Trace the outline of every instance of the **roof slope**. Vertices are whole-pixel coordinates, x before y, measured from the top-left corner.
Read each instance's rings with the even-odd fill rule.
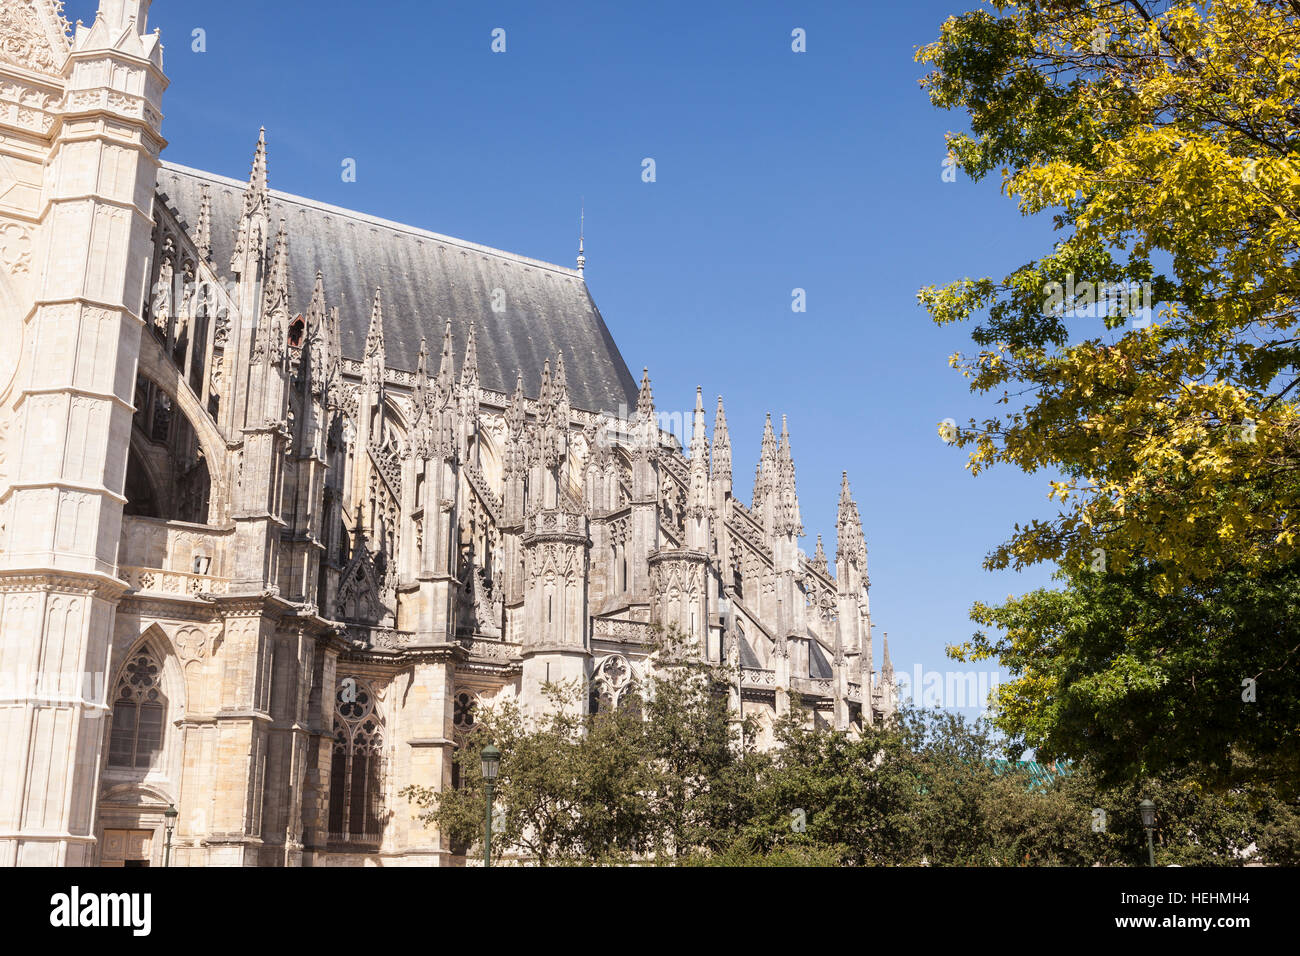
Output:
[[[289,230],[291,305],[296,312],[306,311],[318,269],[323,275],[327,304],[340,306],[343,356],[361,360],[375,288],[382,289],[386,364],[414,372],[422,336],[436,355],[447,318],[451,320],[457,368],[462,360],[471,322],[475,326],[481,385],[499,392],[513,392],[517,371],[523,372],[526,395],[537,396],[544,361],[564,353],[571,406],[589,411],[615,413],[636,407],[637,386],[578,272],[572,270],[272,190],[273,229],[284,218]],[[197,224],[203,183],[210,186],[212,211],[212,258],[219,275],[227,276],[246,183],[166,162],[158,172],[158,189],[187,225]],[[492,310],[493,289],[503,290],[505,309],[501,314]]]

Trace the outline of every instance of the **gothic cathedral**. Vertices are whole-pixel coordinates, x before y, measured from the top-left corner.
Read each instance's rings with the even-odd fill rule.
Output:
[[[732,446],[720,398],[709,429],[700,392],[679,440],[656,412],[649,376],[633,379],[577,269],[557,266],[270,190],[266,136],[258,137],[247,182],[160,161],[164,72],[160,36],[146,29],[150,0],[101,0],[94,24],[68,26],[55,0],[5,0],[0,16],[0,864],[9,865],[159,865],[165,809],[177,808],[171,865],[459,865],[461,858],[396,795],[406,786],[453,787],[452,756],[479,706],[510,696],[535,713],[547,682],[580,681],[590,707],[614,706],[645,679],[653,634],[674,627],[704,659],[739,664],[738,703],[766,729],[797,697],[812,719],[846,731],[880,720],[896,707],[888,646],[874,671],[864,535],[846,476],[841,489],[834,573],[821,544],[805,555],[789,433],[765,427],[751,506],[732,496]]]

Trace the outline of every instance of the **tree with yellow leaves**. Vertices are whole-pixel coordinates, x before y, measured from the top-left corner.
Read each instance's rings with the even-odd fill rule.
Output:
[[[1300,629],[1270,612],[1291,609],[1300,572],[1300,315],[1300,3],[1281,0],[993,0],[981,9],[949,19],[916,58],[932,70],[921,82],[935,106],[967,112],[970,132],[948,135],[949,153],[973,179],[1000,171],[1003,190],[1025,214],[1051,213],[1059,237],[1044,255],[1001,278],[964,279],[918,293],[937,324],[975,319],[975,352],[951,357],[977,393],[991,394],[1004,411],[955,431],[973,473],[999,463],[1056,473],[1049,495],[1061,505],[1054,520],[1028,522],[988,556],[990,569],[1055,561],[1068,583],[1064,593],[1036,592],[997,608],[975,607],[976,621],[1006,629],[1002,637],[977,634],[956,656],[1001,656],[1016,678],[999,690],[1003,727],[1027,742],[1058,753],[1106,752],[1111,772],[1136,776],[1172,759],[1205,761],[1217,768],[1296,766],[1300,750],[1300,706],[1290,680],[1300,658]],[[1204,720],[1215,722],[1210,749],[1194,745]],[[1232,607],[1247,594],[1251,614]],[[1143,740],[1159,726],[1163,740]]]

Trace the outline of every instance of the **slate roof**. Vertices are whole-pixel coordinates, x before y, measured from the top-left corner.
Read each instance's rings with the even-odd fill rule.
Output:
[[[834,672],[831,664],[815,641],[809,641],[809,658],[810,678],[823,679],[834,677]]]
[[[543,362],[563,351],[571,406],[583,410],[616,414],[636,407],[637,386],[578,272],[573,270],[271,190],[272,230],[283,217],[288,227],[292,311],[305,312],[318,270],[323,273],[327,305],[340,307],[342,348],[345,358],[361,360],[376,287],[382,290],[386,365],[414,372],[422,336],[429,342],[431,371],[436,369],[445,321],[451,319],[458,375],[471,321],[476,329],[480,383],[486,388],[511,394],[518,370],[522,370],[526,395],[538,396]],[[246,183],[167,162],[158,172],[158,190],[191,230],[197,225],[203,183],[210,185],[212,260],[219,275],[227,276]],[[505,290],[505,312],[492,312],[492,289]]]
[[[760,669],[763,667],[761,660],[757,656],[750,645],[747,637],[741,635],[739,639],[739,647],[741,663],[742,667]]]

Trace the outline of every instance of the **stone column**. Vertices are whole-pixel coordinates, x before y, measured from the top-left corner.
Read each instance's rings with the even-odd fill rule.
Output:
[[[394,694],[399,732],[396,744],[393,793],[408,785],[421,786],[441,793],[450,788],[454,741],[450,735],[453,724],[455,662],[460,648],[444,648],[433,652],[417,652],[408,691],[405,678],[398,678],[403,692]],[[419,807],[402,797],[395,801],[383,851],[399,854],[402,861],[416,865],[448,865],[450,854],[449,842],[436,829],[427,827],[418,819]]]
[[[116,605],[125,587],[115,578],[143,299],[152,256],[152,217],[158,155],[162,148],[160,102],[166,83],[158,38],[146,32],[146,0],[118,0],[104,5],[93,27],[79,27],[63,69],[65,100],[52,128],[32,267],[33,297],[26,315],[11,433],[6,442],[11,471],[0,505],[9,518],[0,556],[0,666],[14,684],[0,707],[3,767],[0,801],[0,864],[81,866],[94,860],[94,810],[105,727],[105,687]]]

